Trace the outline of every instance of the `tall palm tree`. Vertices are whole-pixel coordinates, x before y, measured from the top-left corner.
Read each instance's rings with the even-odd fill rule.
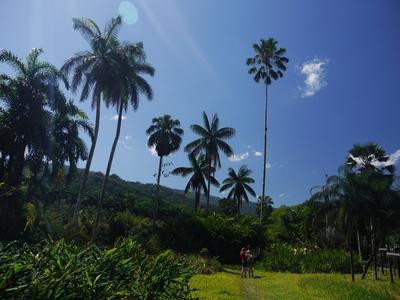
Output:
[[[266,196],[263,198],[260,196],[259,196],[257,201],[256,210],[259,216],[261,213],[261,209],[263,209],[262,216],[263,214],[264,219],[266,218],[272,213],[273,209],[272,205],[274,204],[273,200],[272,199],[270,196]]]
[[[200,153],[205,153],[206,163],[210,166],[209,171],[213,170],[216,171],[216,169],[221,167],[219,151],[220,150],[227,156],[233,156],[233,151],[230,145],[225,140],[235,136],[235,129],[228,127],[219,128],[219,119],[216,113],[210,123],[207,115],[204,111],[202,115],[203,119],[203,126],[195,124],[190,126],[193,132],[200,136],[199,138],[190,143],[185,147],[185,151],[192,153],[196,155]],[[206,215],[209,211],[209,205],[211,182],[208,181],[206,207]],[[206,178],[212,178],[211,173],[209,173]]]
[[[135,112],[139,105],[139,98],[140,94],[144,94],[150,101],[153,97],[153,92],[151,87],[148,82],[144,79],[143,75],[148,75],[153,76],[155,71],[153,67],[145,62],[145,53],[142,43],[126,43],[115,46],[114,55],[114,62],[115,68],[113,71],[113,85],[104,89],[104,94],[107,100],[105,104],[116,106],[118,111],[118,115],[116,132],[109,158],[106,171],[102,185],[98,202],[95,222],[92,233],[92,241],[95,239],[100,221],[100,218],[107,184],[117,144],[119,139],[122,121],[122,115],[124,110],[125,112],[130,104]]]
[[[151,126],[146,130],[146,134],[149,135],[148,142],[148,148],[154,148],[157,153],[159,157],[159,164],[157,176],[157,196],[155,199],[153,217],[153,226],[154,226],[158,215],[159,197],[160,180],[162,172],[163,157],[169,155],[174,152],[178,150],[181,144],[184,131],[180,128],[180,124],[179,120],[172,119],[171,115],[166,115],[157,118],[153,118]]]
[[[220,190],[220,193],[230,189],[227,199],[234,199],[237,203],[237,211],[240,215],[240,209],[242,206],[243,199],[249,202],[249,199],[247,193],[254,197],[257,195],[250,185],[254,183],[254,179],[250,177],[252,171],[248,169],[246,165],[242,165],[237,174],[234,169],[230,168],[228,170],[228,177],[223,181],[223,185]]]
[[[61,80],[68,89],[68,83],[65,77],[55,66],[46,62],[40,60],[39,56],[44,52],[40,49],[33,49],[28,53],[25,63],[10,51],[6,50],[0,50],[0,61],[9,65],[15,72],[15,78],[2,75],[2,88],[3,116],[4,120],[9,130],[11,144],[9,150],[8,184],[11,186],[19,186],[22,178],[22,173],[25,161],[25,156],[26,150],[32,151],[33,149],[44,151],[49,145],[49,126],[51,118],[51,110],[58,106],[57,101],[60,97],[59,81]]]
[[[384,225],[389,218],[391,213],[389,206],[393,198],[393,193],[391,188],[395,180],[395,167],[382,147],[374,143],[369,143],[365,144],[359,144],[355,145],[350,149],[346,164],[350,170],[359,180],[363,179],[364,183],[362,189],[364,197],[362,197],[363,201],[362,209],[368,211],[362,215],[367,215],[372,238],[371,243],[374,249],[376,245],[376,233],[380,233],[381,238],[378,242],[383,246],[385,242],[384,239],[385,234]],[[361,218],[361,213],[357,211],[358,217]]]
[[[185,195],[187,195],[191,189],[194,195],[195,211],[198,211],[200,206],[200,197],[202,190],[207,196],[207,186],[206,181],[212,182],[210,183],[219,188],[219,183],[212,175],[208,177],[213,171],[212,167],[209,166],[206,161],[205,155],[200,153],[197,158],[195,154],[191,153],[188,156],[190,164],[190,167],[180,167],[173,170],[172,173],[174,175],[179,175],[183,177],[191,176],[185,188]]]
[[[248,69],[249,74],[254,74],[254,79],[257,83],[261,80],[265,85],[265,102],[264,125],[264,151],[263,172],[262,195],[263,199],[265,196],[266,173],[267,163],[267,132],[268,100],[268,87],[272,82],[272,80],[276,80],[279,78],[283,77],[283,73],[286,69],[286,65],[290,60],[284,56],[286,49],[277,47],[278,42],[271,38],[267,40],[261,39],[259,44],[253,44],[253,48],[255,52],[255,56],[247,59],[247,64],[250,68]],[[260,213],[260,221],[264,217]]]
[[[72,91],[76,92],[77,88],[81,85],[82,87],[80,99],[82,101],[86,100],[89,96],[92,91],[92,108],[96,108],[95,127],[92,142],[78,194],[73,217],[74,222],[76,221],[79,213],[82,194],[86,184],[96,146],[99,131],[100,121],[100,116],[101,98],[105,91],[112,88],[115,84],[115,73],[118,72],[115,56],[116,48],[119,44],[117,35],[121,25],[122,19],[119,17],[112,19],[105,27],[103,33],[97,24],[92,20],[87,18],[73,19],[73,29],[78,32],[86,39],[90,46],[90,50],[79,52],[66,61],[61,69],[67,76],[72,72]],[[114,97],[113,102],[119,102]]]

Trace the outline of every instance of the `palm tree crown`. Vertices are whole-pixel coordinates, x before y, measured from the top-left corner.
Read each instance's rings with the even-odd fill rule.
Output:
[[[266,39],[268,40],[261,39],[259,44],[254,44],[253,48],[255,52],[255,56],[247,59],[247,64],[250,68],[249,69],[249,74],[254,74],[254,80],[258,83],[261,79],[265,84],[269,85],[272,83],[272,79],[276,80],[279,78],[283,77],[283,73],[286,69],[286,64],[290,60],[284,56],[286,49],[284,48],[277,48],[277,41],[272,38]]]
[[[52,111],[56,109],[65,102],[65,98],[59,87],[59,81],[62,80],[68,89],[68,83],[62,73],[57,68],[50,64],[39,59],[40,54],[44,51],[40,49],[34,49],[26,56],[26,62],[24,62],[11,52],[6,50],[0,51],[0,62],[6,63],[12,67],[15,72],[15,79],[5,75],[1,76],[0,90],[3,107],[1,111],[4,127],[1,132],[9,138],[9,144],[6,150],[9,156],[9,170],[8,183],[14,186],[19,185],[22,177],[22,172],[25,159],[26,149],[29,156],[35,156],[39,153],[43,154],[48,153],[51,141],[50,138],[50,126],[52,115]]]
[[[192,152],[188,157],[189,158],[190,166],[188,167],[180,167],[173,170],[172,173],[174,175],[179,175],[183,177],[191,176],[185,188],[185,194],[187,195],[190,190],[192,190],[194,194],[195,200],[195,209],[198,210],[200,205],[200,195],[202,191],[207,195],[207,189],[206,180],[210,181],[214,186],[219,187],[218,181],[212,176],[208,177],[212,172],[213,168],[206,163],[206,159],[204,154],[199,154],[197,158]]]
[[[349,155],[346,162],[347,166],[351,168],[352,171],[357,172],[369,171],[376,172],[382,172],[386,174],[394,174],[395,168],[393,164],[389,162],[389,156],[386,155],[385,151],[382,147],[377,144],[373,143],[369,143],[367,144],[360,144],[354,145],[352,149],[349,151]]]
[[[189,152],[195,155],[201,153],[205,154],[206,163],[215,170],[221,166],[221,162],[219,152],[220,149],[226,156],[233,156],[233,151],[231,147],[225,140],[235,136],[235,129],[228,127],[219,128],[219,119],[216,113],[210,122],[207,115],[204,111],[203,114],[203,126],[195,124],[190,126],[193,132],[200,136],[199,138],[190,143],[185,147],[185,151]],[[210,181],[208,184],[207,195],[206,212],[207,214],[209,209],[210,187]],[[208,174],[208,178],[211,178],[211,174]],[[211,173],[211,168],[208,169]]]
[[[273,209],[272,205],[275,204],[270,196],[266,196],[263,198],[260,196],[259,196],[257,201],[256,210],[259,216],[260,214],[261,216],[261,210],[263,210],[262,216],[263,214],[264,218],[268,216],[268,215],[272,213]]]
[[[180,124],[179,120],[172,119],[170,115],[165,115],[158,118],[153,118],[152,124],[146,131],[147,135],[149,135],[148,144],[150,148],[154,147],[159,157],[166,156],[178,150],[181,144],[184,131],[180,128]]]
[[[237,174],[234,169],[230,168],[228,170],[228,177],[223,181],[223,185],[220,190],[220,193],[230,189],[229,193],[227,198],[234,199],[237,203],[237,208],[239,214],[240,208],[242,205],[243,198],[248,202],[249,200],[247,193],[254,197],[257,195],[250,185],[255,182],[253,178],[250,177],[251,171],[247,167],[247,166],[242,165],[239,170]]]

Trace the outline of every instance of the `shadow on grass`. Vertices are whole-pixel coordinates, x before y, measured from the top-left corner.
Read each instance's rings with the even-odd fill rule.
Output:
[[[232,267],[231,266],[227,267],[224,267],[222,271],[226,273],[235,275],[240,276],[240,269],[235,268],[237,267]],[[261,279],[265,277],[266,276],[262,276],[256,275],[252,278],[243,278],[246,279]],[[256,271],[255,272],[256,274]]]

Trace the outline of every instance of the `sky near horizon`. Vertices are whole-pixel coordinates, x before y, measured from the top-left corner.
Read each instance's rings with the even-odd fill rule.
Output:
[[[88,17],[93,19],[103,28],[106,22],[119,13],[123,14],[124,22],[120,32],[120,39],[133,42],[143,41],[148,60],[156,69],[155,77],[148,79],[154,90],[154,99],[150,103],[142,96],[137,113],[129,108],[122,125],[121,135],[111,171],[126,180],[154,183],[159,159],[147,149],[145,132],[153,118],[167,113],[180,120],[185,133],[181,150],[166,159],[176,167],[189,164],[183,146],[195,138],[188,126],[201,122],[201,112],[218,113],[221,126],[232,126],[238,133],[230,141],[236,156],[224,159],[216,177],[222,182],[229,166],[237,169],[244,163],[252,170],[257,194],[261,194],[264,96],[264,85],[255,83],[247,71],[246,58],[253,55],[252,44],[263,38],[274,37],[287,51],[286,55],[290,60],[284,78],[274,82],[270,88],[269,110],[267,194],[272,196],[276,206],[296,204],[308,199],[310,187],[324,183],[325,174],[333,175],[345,160],[347,151],[356,143],[376,142],[383,146],[399,168],[400,148],[399,90],[400,78],[400,2],[395,0],[316,1],[206,0],[199,1],[169,0],[135,0],[127,1],[107,0],[0,0],[0,49],[8,49],[23,58],[31,48],[44,48],[43,58],[59,67],[74,53],[88,49],[88,44],[72,27],[72,17]],[[104,172],[116,128],[115,109],[102,107],[99,139],[92,166],[92,170]],[[183,189],[187,180],[169,175],[160,182],[165,186]],[[79,95],[71,95],[77,105],[86,111],[93,122],[95,117],[89,102],[78,103]],[[8,68],[0,63],[0,72],[9,72]],[[222,196],[214,187],[212,194]]]

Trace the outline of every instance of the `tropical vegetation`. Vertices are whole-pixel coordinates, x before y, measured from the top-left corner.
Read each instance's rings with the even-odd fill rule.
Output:
[[[195,273],[211,274],[210,282],[221,280],[236,282],[236,268],[224,269],[225,264],[238,264],[238,252],[243,246],[250,245],[256,257],[258,271],[263,276],[281,281],[283,275],[269,272],[312,273],[361,273],[363,260],[377,261],[377,248],[400,243],[400,187],[393,160],[380,145],[374,143],[356,144],[346,153],[337,173],[324,177],[325,183],[311,188],[309,199],[299,205],[274,207],[274,201],[266,192],[268,90],[273,81],[282,77],[289,59],[285,57],[286,49],[278,47],[278,42],[271,38],[252,45],[256,55],[247,60],[250,74],[254,74],[254,81],[265,83],[264,150],[261,196],[254,187],[259,182],[248,167],[228,168],[226,177],[219,182],[216,173],[222,168],[222,154],[231,159],[235,154],[231,141],[237,131],[232,127],[223,127],[218,114],[201,113],[202,123],[189,125],[196,138],[184,146],[189,165],[175,167],[170,173],[165,170],[165,159],[181,149],[185,127],[177,118],[166,114],[154,118],[146,131],[147,145],[159,157],[155,185],[126,181],[111,173],[114,158],[120,137],[123,115],[138,108],[142,97],[152,101],[153,89],[149,79],[155,75],[155,69],[147,60],[145,48],[142,42],[121,41],[117,36],[122,24],[122,17],[115,17],[101,30],[95,21],[87,18],[73,19],[73,28],[88,42],[89,48],[68,58],[60,69],[41,59],[43,49],[32,49],[23,60],[9,50],[0,50],[0,64],[9,66],[11,71],[0,75],[0,297],[6,299],[116,299],[189,299],[194,296],[208,297],[200,291],[192,291],[192,287],[201,289],[204,277]],[[310,298],[326,297],[326,286],[337,288],[338,282],[347,289],[344,294],[389,299],[397,289],[362,291],[363,284],[350,286],[343,275],[307,275],[286,275],[298,282],[294,291],[308,293],[316,276],[323,287]],[[90,171],[99,136],[102,104],[116,110],[116,130],[104,174]],[[161,185],[161,177],[170,175],[181,176],[186,183],[183,191],[171,189]],[[94,125],[85,113],[67,95],[78,95],[79,101],[90,100],[95,113]],[[224,199],[211,195],[212,187],[218,188]],[[83,170],[78,168],[79,162],[86,162]]]

